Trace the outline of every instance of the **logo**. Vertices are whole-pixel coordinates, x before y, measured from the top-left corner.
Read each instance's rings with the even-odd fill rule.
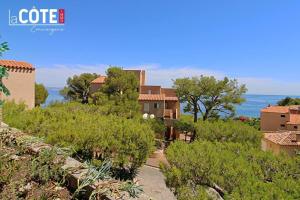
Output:
[[[46,8],[38,9],[34,7],[31,9],[27,9],[23,8],[16,12],[9,10],[9,21],[8,25],[11,26],[31,26],[31,30],[32,32],[43,31],[49,31],[52,35],[54,31],[55,32],[59,31],[63,31],[63,28],[62,28],[65,24],[65,9],[60,8],[58,9],[53,8],[49,9]]]

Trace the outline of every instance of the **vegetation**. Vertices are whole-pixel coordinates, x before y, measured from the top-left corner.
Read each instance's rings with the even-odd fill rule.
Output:
[[[46,150],[36,157],[28,154],[28,152],[23,150],[20,146],[9,144],[11,145],[6,144],[0,132],[0,195],[0,199],[46,199],[71,199],[70,193],[63,185],[63,181],[64,173],[59,169],[59,164],[54,158],[57,154],[52,151]],[[12,133],[8,133],[10,138]],[[58,165],[54,165],[55,161]],[[58,162],[64,161],[62,160]]]
[[[11,94],[10,93],[9,91],[3,83],[2,80],[3,78],[8,77],[7,69],[3,66],[0,66],[0,96],[1,94],[2,96],[1,92],[2,93],[7,96]],[[2,42],[4,43],[0,43],[0,58],[1,58],[3,53],[9,50],[8,43],[6,42]],[[0,99],[0,126],[1,124],[3,119],[2,115],[2,111],[3,101],[4,100]]]
[[[112,165],[110,161],[105,161],[98,167],[96,167],[91,165],[87,165],[88,170],[86,175],[81,182],[79,182],[76,190],[73,195],[73,197],[79,197],[80,200],[80,194],[85,192],[84,188],[89,185],[93,184],[100,181],[104,182],[106,184],[100,184],[96,186],[95,190],[91,193],[90,199],[102,199],[103,196],[109,197],[112,199],[125,199],[129,196],[135,198],[139,196],[143,191],[142,187],[135,184],[131,181],[120,182],[113,178],[111,173],[112,169]],[[126,194],[130,194],[127,197]]]
[[[247,124],[253,127],[258,130],[260,130],[260,118],[254,118],[256,117],[251,118],[243,116],[238,116],[240,117],[235,118],[235,120],[243,122],[245,124]]]
[[[223,142],[197,141],[190,144],[178,141],[171,144],[166,153],[167,158],[169,162],[169,166],[163,166],[163,171],[167,179],[168,186],[174,189],[178,199],[210,199],[206,192],[208,188],[212,188],[220,194],[225,199],[299,199],[300,195],[300,168],[299,170],[300,161],[299,157],[293,159],[285,155],[276,156],[269,152],[264,152],[257,148],[250,147],[241,143]]]
[[[48,92],[44,85],[43,84],[39,84],[35,83],[35,106],[39,106],[44,103],[45,103],[46,100],[48,96]]]
[[[0,199],[88,199],[102,199],[105,197],[112,199],[126,199],[138,197],[143,190],[141,186],[136,185],[133,181],[129,180],[123,181],[115,178],[113,175],[112,161],[106,160],[97,167],[88,162],[86,162],[77,167],[66,167],[66,158],[70,153],[70,149],[54,147],[41,149],[38,154],[31,154],[30,147],[43,144],[42,139],[27,135],[17,131],[13,131],[10,129],[1,129],[0,134]],[[74,187],[68,178],[68,174],[77,170],[84,171],[86,168],[86,173],[80,173],[81,177],[76,190],[71,192],[64,187]],[[95,185],[94,191],[89,191],[86,187],[90,185]]]
[[[77,152],[76,155],[85,160],[95,159],[101,161],[108,159],[112,159],[113,165],[118,174],[121,170],[120,176],[126,174],[133,176],[135,175],[137,168],[141,166],[152,151],[154,147],[154,133],[149,124],[143,122],[139,119],[129,119],[112,115],[104,116],[100,106],[90,105],[84,105],[74,102],[68,103],[56,103],[44,109],[37,107],[32,110],[24,110],[25,106],[8,103],[5,104],[5,110],[4,114],[5,120],[10,126],[18,128],[33,135],[44,137],[46,141],[52,144],[58,144],[65,147],[71,147]]]
[[[195,128],[196,140],[189,144],[179,141],[174,142],[167,148],[166,155],[169,164],[162,165],[162,170],[166,177],[166,182],[169,187],[173,189],[179,200],[191,199],[193,200],[212,199],[212,194],[221,196],[225,199],[298,199],[300,196],[300,157],[292,158],[284,154],[276,156],[269,152],[265,152],[261,150],[261,143],[262,133],[252,126],[247,124],[242,120],[238,121],[230,120],[200,121],[194,124],[191,118],[186,117],[177,125],[178,129],[191,131]]]
[[[93,74],[89,73],[84,73],[80,75],[75,75],[72,77],[68,78],[67,82],[67,86],[64,87],[60,92],[61,95],[67,100],[75,101],[80,102],[83,104],[85,104],[89,103],[89,99],[91,96],[90,90],[90,86],[92,81],[97,78],[98,75],[94,73]]]
[[[194,122],[198,122],[198,114],[200,113],[203,121],[210,119],[214,119],[219,118],[221,113],[231,116],[233,116],[235,112],[235,107],[233,105],[240,104],[246,100],[242,96],[246,91],[245,85],[239,85],[236,79],[230,80],[226,77],[222,80],[218,80],[214,77],[200,76],[201,77],[185,78],[181,78],[174,81],[174,87],[179,97],[180,102],[186,103],[184,110],[186,112],[191,112],[194,117]]]
[[[32,173],[31,175],[32,179],[33,179],[38,182],[45,183],[50,180],[54,180],[58,182],[59,182],[64,179],[64,172],[61,168],[63,165],[65,160],[65,156],[62,156],[58,157],[58,153],[56,149],[54,148],[52,149],[45,149],[40,152],[38,157],[34,158],[31,163],[31,169]]]
[[[213,142],[229,142],[240,143],[246,145],[255,147],[260,148],[262,133],[260,132],[256,129],[248,125],[244,124],[241,122],[229,120],[230,121],[222,121],[220,120],[218,121],[211,122],[207,121],[199,122],[195,125],[196,131],[196,139],[201,140],[201,141],[205,140]]]
[[[187,140],[187,136],[191,136],[194,132],[195,134],[195,122],[194,124],[192,116],[188,115],[181,115],[180,119],[176,121],[175,122],[174,126],[175,130],[179,131],[181,133],[185,134],[185,140]]]
[[[283,99],[282,99],[276,103],[280,106],[284,106],[295,105],[300,105],[300,98],[295,98],[287,97]]]
[[[95,105],[105,105],[107,110],[107,114],[117,114],[115,115],[131,118],[139,114],[140,108],[138,101],[138,80],[133,72],[129,72],[125,71],[118,67],[110,67],[107,71],[107,77],[105,82],[102,86],[97,92],[93,94],[93,101]]]

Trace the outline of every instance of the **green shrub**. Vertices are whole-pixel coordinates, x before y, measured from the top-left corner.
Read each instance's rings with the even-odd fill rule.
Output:
[[[72,147],[79,155],[85,159],[90,159],[95,156],[98,160],[112,159],[114,166],[128,169],[132,172],[143,164],[148,156],[152,151],[154,147],[154,133],[151,128],[147,123],[143,123],[138,119],[128,119],[112,115],[106,116],[102,114],[101,107],[92,105],[83,105],[79,103],[55,103],[46,108],[35,108],[31,110],[24,110],[22,105],[16,105],[12,103],[6,103],[4,110],[4,119],[10,126],[18,128],[36,136],[45,137],[45,140],[51,144],[57,144],[66,147]]]
[[[191,188],[191,191],[198,191],[199,187],[214,187],[217,185],[223,189],[223,197],[226,199],[299,199],[300,195],[300,181],[299,177],[300,171],[300,158],[291,158],[285,155],[276,156],[268,152],[264,152],[256,148],[250,148],[239,143],[233,143],[227,142],[223,143],[204,141],[205,142],[196,141],[190,144],[182,142],[175,142],[171,144],[167,150],[166,154],[169,165],[162,166],[168,186],[175,189],[178,197],[186,196],[187,191],[182,188]],[[188,199],[194,199],[189,197]]]
[[[62,169],[63,163],[64,165],[65,157],[63,156],[59,156],[57,155],[57,151],[54,149],[43,149],[36,158],[32,160],[31,167],[31,173],[32,171],[31,177],[38,182],[45,183],[49,181],[50,180],[61,181],[64,179],[65,173]]]
[[[221,120],[217,121],[209,122],[210,121],[198,122],[196,125],[196,139],[200,140],[204,140],[222,142],[232,142],[245,144],[256,147],[260,148],[262,133],[260,132],[256,129],[248,125],[238,121],[222,121]]]

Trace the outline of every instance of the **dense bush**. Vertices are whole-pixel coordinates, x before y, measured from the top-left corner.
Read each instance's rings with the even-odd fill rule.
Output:
[[[171,144],[166,153],[169,164],[163,167],[163,171],[167,179],[167,183],[169,187],[174,188],[179,199],[206,199],[202,196],[207,194],[203,190],[208,187],[214,188],[226,199],[300,199],[300,158],[291,158],[285,155],[276,156],[268,152],[264,152],[256,148],[249,147],[239,143],[224,142],[226,143],[203,141],[205,142],[196,141],[190,144],[182,142],[175,142]]]
[[[41,106],[39,105],[44,104],[48,96],[48,92],[46,88],[43,84],[39,84],[35,83],[35,106]]]
[[[83,105],[79,103],[56,103],[44,109],[40,108],[35,108],[32,110],[25,110],[25,106],[6,103],[4,109],[4,116],[5,122],[12,126],[23,130],[31,134],[44,137],[46,141],[52,144],[58,144],[62,146],[72,147],[81,156],[85,156],[85,158],[96,158],[100,160],[111,158],[115,167],[127,168],[133,171],[144,163],[146,159],[153,149],[154,145],[154,134],[150,126],[145,123],[141,123],[140,119],[128,119],[111,115],[107,116],[103,115],[100,107],[91,105]]]
[[[285,98],[280,100],[280,101],[277,102],[277,105],[282,106],[296,105],[300,105],[300,98],[296,98],[286,97]]]
[[[212,122],[207,121],[203,122],[199,122],[195,125],[196,127],[196,139],[201,140],[215,141],[222,142],[236,142],[249,145],[251,146],[260,147],[260,145],[262,134],[256,129],[248,125],[241,122],[235,121],[222,121],[221,120]]]

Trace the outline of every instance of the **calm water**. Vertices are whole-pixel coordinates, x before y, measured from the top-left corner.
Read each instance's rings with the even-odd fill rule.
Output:
[[[249,95],[245,95],[246,101],[246,102],[239,106],[237,106],[237,116],[241,115],[251,117],[259,117],[260,109],[264,108],[265,107],[269,104],[274,105],[281,99],[287,97],[283,95],[253,95],[247,94]],[[46,102],[46,105],[53,101],[59,100],[59,101],[63,100],[63,98],[59,93],[60,88],[47,88],[49,93],[49,95]],[[290,96],[293,97],[300,97],[298,96]]]

